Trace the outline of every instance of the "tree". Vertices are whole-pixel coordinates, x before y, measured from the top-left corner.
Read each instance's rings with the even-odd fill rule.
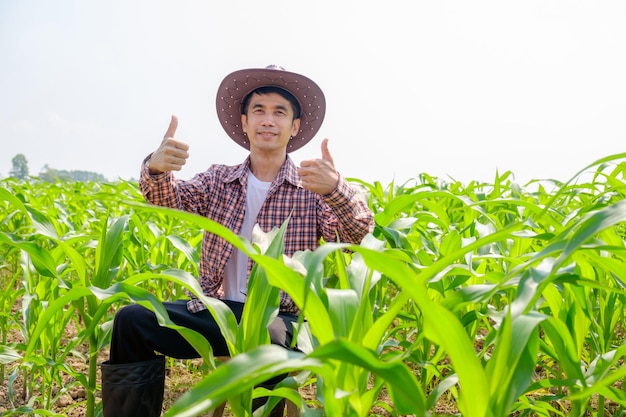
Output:
[[[73,170],[72,171],[53,169],[46,164],[43,169],[43,171],[39,173],[39,178],[47,182],[55,182],[56,180],[67,181],[90,182],[92,181],[97,182],[105,182],[108,180],[102,175],[94,172]]]
[[[14,177],[21,180],[26,178],[29,174],[28,165],[26,158],[23,154],[17,154],[12,160],[12,168],[9,172],[9,177]]]

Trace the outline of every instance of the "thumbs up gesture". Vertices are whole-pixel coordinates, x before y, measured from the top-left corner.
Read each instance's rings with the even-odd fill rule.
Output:
[[[179,171],[186,162],[189,155],[188,151],[189,147],[186,143],[179,141],[174,138],[178,124],[178,116],[172,115],[170,123],[162,142],[158,149],[151,155],[148,166],[150,174],[157,174],[174,170]]]
[[[306,189],[322,195],[332,193],[336,188],[339,180],[339,176],[335,168],[333,159],[328,148],[328,140],[327,138],[322,141],[321,147],[322,155],[321,159],[306,160],[302,161],[298,173],[302,179],[302,186]]]

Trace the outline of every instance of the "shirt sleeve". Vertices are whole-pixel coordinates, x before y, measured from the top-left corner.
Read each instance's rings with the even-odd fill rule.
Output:
[[[373,232],[374,226],[373,214],[366,203],[347,182],[344,178],[340,176],[338,184],[335,190],[328,194],[322,196],[322,200],[327,208],[322,209],[322,219],[321,223],[322,235],[327,242],[339,241],[343,243],[348,243],[359,244],[366,234]]]
[[[175,182],[173,174],[170,172],[166,172],[154,175],[150,174],[147,163],[151,156],[150,155],[144,159],[141,168],[139,182],[140,191],[141,191],[146,201],[153,204],[173,208],[178,208],[176,203],[175,194]]]
[[[200,214],[204,211],[205,201],[196,197],[200,195],[206,195],[206,189],[210,186],[208,173],[196,175],[192,180],[188,181],[177,180],[171,171],[158,174],[150,174],[147,163],[150,157],[149,155],[143,162],[141,169],[139,183],[140,189],[146,201],[152,204],[186,211],[194,213]]]

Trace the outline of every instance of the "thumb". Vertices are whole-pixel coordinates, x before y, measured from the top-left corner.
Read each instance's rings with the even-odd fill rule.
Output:
[[[177,129],[178,123],[178,119],[176,115],[172,115],[170,123],[168,128],[164,136],[164,139],[169,138],[173,138],[175,135]]]
[[[326,160],[332,163],[333,163],[333,159],[330,153],[328,146],[328,138],[326,138],[322,141],[321,145],[322,155],[322,159]]]

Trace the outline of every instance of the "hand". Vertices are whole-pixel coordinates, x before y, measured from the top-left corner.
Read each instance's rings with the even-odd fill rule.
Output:
[[[178,125],[178,116],[172,115],[169,126],[159,147],[152,155],[149,162],[149,168],[150,174],[157,174],[174,170],[179,171],[186,162],[189,155],[188,151],[189,147],[186,143],[173,139]]]
[[[306,160],[302,161],[298,173],[302,179],[302,186],[306,189],[322,195],[328,194],[332,192],[336,189],[339,179],[339,175],[335,168],[333,159],[328,148],[328,140],[326,137],[321,144],[322,155],[321,159]]]

